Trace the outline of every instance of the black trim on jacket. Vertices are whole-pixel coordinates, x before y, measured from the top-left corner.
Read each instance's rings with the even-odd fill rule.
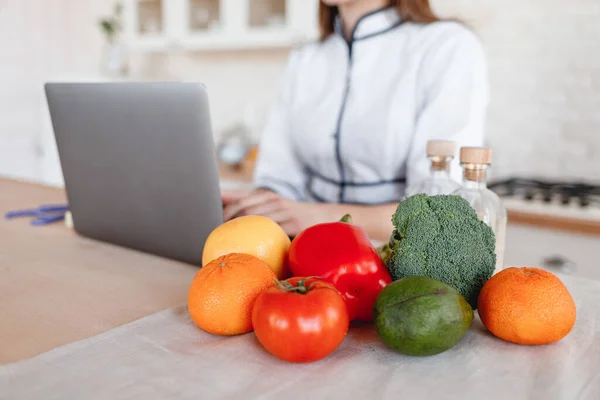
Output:
[[[373,11],[364,15],[359,18],[354,27],[349,40],[345,40],[348,46],[348,68],[346,78],[346,84],[342,101],[339,112],[334,136],[335,142],[335,155],[340,177],[340,181],[336,183],[340,187],[338,198],[338,203],[345,203],[345,199],[346,187],[350,186],[350,182],[346,180],[345,170],[341,152],[341,129],[346,108],[347,101],[350,93],[351,85],[351,76],[353,60],[353,48],[354,42],[364,40],[384,34],[392,30],[401,25],[401,20],[389,27],[381,31],[372,33],[360,38],[355,38],[356,31],[362,21],[367,18],[378,13],[383,12],[391,8],[393,6],[388,6]],[[397,180],[389,181],[375,182],[369,185],[374,186],[387,183],[396,183]]]

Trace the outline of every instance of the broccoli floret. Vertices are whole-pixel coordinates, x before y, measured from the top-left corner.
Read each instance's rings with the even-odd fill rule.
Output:
[[[398,280],[408,276],[426,276],[446,283],[456,288],[473,308],[476,309],[478,296],[485,282],[492,276],[496,264],[495,247],[495,235],[488,225],[479,220],[475,211],[466,200],[459,196],[451,195],[428,196],[423,193],[409,197],[400,203],[392,219],[395,229],[390,239],[388,252],[385,263],[393,279]]]

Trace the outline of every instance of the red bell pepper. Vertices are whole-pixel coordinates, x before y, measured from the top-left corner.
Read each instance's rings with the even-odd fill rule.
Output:
[[[363,229],[351,223],[351,219],[348,214],[339,222],[319,224],[308,228],[293,239],[289,252],[289,263],[292,274],[297,277],[316,277],[331,282],[341,294],[347,305],[350,320],[371,321],[373,317],[373,307],[377,296],[382,289],[393,281],[376,250],[371,243],[367,234]]]

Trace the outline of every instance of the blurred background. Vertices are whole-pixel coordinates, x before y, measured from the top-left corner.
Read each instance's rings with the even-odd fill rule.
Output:
[[[61,185],[61,176],[43,94],[43,82],[55,80],[178,80],[203,82],[208,88],[216,140],[243,129],[256,142],[259,138],[264,116],[274,98],[290,47],[317,38],[317,0],[126,0],[119,2],[108,0],[0,0],[1,49],[0,77],[0,175],[36,180]],[[530,0],[526,2],[514,0],[433,0],[434,7],[442,16],[457,17],[469,24],[483,41],[488,56],[492,93],[487,132],[488,143],[494,150],[493,177],[515,176],[592,181],[600,181],[600,54],[597,49],[600,36],[600,4],[597,0]]]
[[[70,0],[0,0],[0,176],[29,180],[62,187],[62,177],[42,85],[50,81],[198,81],[208,86],[214,132],[222,164],[235,164],[250,153],[221,146],[232,141],[250,148],[259,142],[264,118],[279,88],[280,79],[290,48],[317,38],[317,0]],[[487,144],[493,148],[492,180],[524,179],[518,199],[508,204],[509,209],[530,213],[534,208],[541,217],[538,226],[558,226],[550,220],[559,214],[580,222],[576,230],[570,225],[550,235],[547,230],[509,232],[508,244],[528,242],[546,246],[533,252],[507,255],[507,261],[539,263],[542,257],[551,257],[553,249],[560,249],[559,259],[572,259],[591,268],[599,236],[584,236],[568,249],[563,246],[567,237],[573,243],[575,233],[600,233],[600,51],[600,2],[596,0],[485,0],[432,0],[434,8],[442,17],[457,17],[469,25],[482,40],[488,59],[492,95],[487,124]],[[515,195],[515,187],[509,185],[509,195]]]

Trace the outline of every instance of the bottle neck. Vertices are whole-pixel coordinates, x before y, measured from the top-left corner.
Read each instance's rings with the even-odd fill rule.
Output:
[[[438,178],[450,178],[450,167],[452,159],[451,157],[444,157],[432,156],[434,157],[429,157],[431,161],[431,170],[430,168],[431,177],[435,179]]]
[[[469,189],[483,189],[487,188],[487,177],[488,165],[482,164],[463,164],[463,187]]]

